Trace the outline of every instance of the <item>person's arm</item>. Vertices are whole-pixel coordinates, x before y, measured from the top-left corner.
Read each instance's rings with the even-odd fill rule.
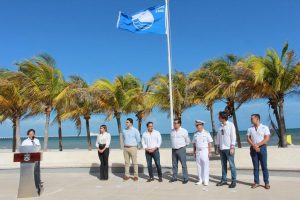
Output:
[[[96,148],[99,148],[99,133],[97,136],[96,143],[95,144]]]
[[[106,144],[105,148],[109,148],[111,141],[111,136],[108,132],[107,134],[107,137]]]
[[[216,144],[217,147],[217,153],[221,152],[220,151],[220,130],[219,128],[216,136],[215,146]]]
[[[39,140],[37,139],[36,138],[36,143],[35,141],[37,148],[37,150],[40,151],[41,149],[41,145]]]
[[[187,147],[190,143],[190,139],[187,131],[185,131],[184,136],[186,145]]]
[[[208,154],[209,158],[212,156],[211,151],[212,153],[211,148],[212,150],[212,144],[213,140],[209,132],[207,132],[207,136],[208,148]]]
[[[212,143],[210,143],[212,142],[208,143],[208,154],[209,158],[212,157],[212,150],[211,152],[212,147]]]
[[[230,128],[230,142],[231,140],[230,145],[230,154],[233,155],[235,150],[236,138],[236,129],[233,123],[232,126]]]
[[[157,149],[160,148],[162,142],[162,138],[160,132],[157,132],[158,136],[157,141]]]
[[[147,151],[148,150],[147,147],[145,140],[145,132],[142,137],[142,147]]]
[[[256,145],[252,142],[251,137],[251,129],[249,128],[246,135],[247,136],[247,140],[248,144],[254,148],[255,146]]]
[[[196,143],[193,143],[193,149],[194,157],[196,157]]]
[[[253,146],[254,150],[256,147],[254,143],[252,142],[251,137],[251,136],[247,134],[247,141],[252,148]]]
[[[196,155],[196,133],[195,133],[192,139],[193,147],[194,158]]]
[[[236,129],[234,125],[232,123],[232,126],[230,128],[230,146],[231,144],[230,148],[233,149],[235,148],[236,140]]]
[[[138,130],[136,130],[135,135],[138,146],[141,142],[141,139],[140,134]]]

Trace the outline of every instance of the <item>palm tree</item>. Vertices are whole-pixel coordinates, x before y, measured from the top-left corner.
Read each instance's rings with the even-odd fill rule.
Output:
[[[53,57],[47,54],[40,54],[34,57],[34,58],[17,63],[20,72],[24,73],[31,82],[32,87],[26,89],[30,90],[30,93],[34,94],[33,98],[31,98],[32,102],[35,102],[41,105],[38,109],[32,109],[30,115],[36,115],[42,112],[45,114],[46,118],[45,124],[44,143],[44,151],[47,151],[48,147],[48,140],[50,119],[50,115],[55,107],[54,103],[54,99],[63,91],[65,85],[63,77],[61,71],[55,67],[56,63]]]
[[[52,120],[52,124],[57,123],[58,127],[58,137],[59,147],[59,151],[63,151],[62,134],[62,117],[61,117],[63,113],[65,108],[64,107],[66,103],[64,105],[63,103],[65,102],[60,102],[56,103],[55,109],[56,111],[56,115],[53,121]]]
[[[94,83],[92,87],[94,91],[99,93],[96,98],[97,98],[99,108],[99,112],[106,112],[107,114],[106,120],[110,120],[113,117],[115,117],[117,121],[119,135],[120,145],[123,149],[123,140],[121,124],[121,113],[128,113],[128,103],[133,96],[134,92],[139,92],[141,83],[137,78],[130,74],[122,76],[117,76],[113,82],[108,81],[110,80],[102,79],[98,80]]]
[[[269,49],[266,51],[266,55],[262,57],[253,55],[247,59],[246,64],[250,67],[253,72],[255,79],[255,84],[259,84],[262,85],[261,89],[259,93],[260,97],[268,98],[268,103],[273,110],[277,122],[279,133],[278,132],[279,140],[279,147],[287,147],[286,138],[286,129],[284,111],[284,100],[285,96],[289,94],[295,90],[297,86],[295,71],[297,70],[294,51],[288,51],[288,43],[286,43],[283,48],[280,57],[274,49]]]
[[[210,116],[211,120],[212,130],[214,141],[215,143],[216,141],[216,135],[217,135],[214,118],[214,114],[213,105],[215,100],[210,98],[207,102],[205,99],[205,94],[209,91],[217,84],[219,80],[217,76],[209,70],[210,63],[208,62],[203,65],[200,69],[194,71],[189,75],[190,81],[190,85],[189,85],[192,95],[194,104],[201,104],[206,106],[207,110],[211,111],[210,112]],[[218,153],[217,149],[217,145],[214,145],[216,155]]]
[[[190,94],[188,89],[189,83],[189,79],[187,75],[182,72],[176,72],[172,75],[173,87],[173,97],[174,109],[175,117],[179,119],[181,119],[182,115],[183,112],[192,106],[193,106],[192,98]],[[152,78],[149,82],[150,90],[153,94],[154,96],[155,105],[159,105],[158,106],[161,110],[165,112],[169,112],[170,108],[169,84],[168,77],[160,74],[159,74],[156,75],[156,76]]]
[[[223,58],[219,58],[211,61],[209,65],[209,70],[219,79],[218,83],[213,86],[207,93],[205,96],[205,101],[217,100],[226,99],[226,105],[225,110],[229,116],[233,118],[233,122],[236,128],[236,131],[238,147],[240,148],[242,147],[241,142],[239,130],[237,121],[236,110],[244,103],[248,100],[247,96],[240,97],[241,94],[247,94],[240,91],[241,87],[237,87],[233,84],[237,77],[236,78],[235,70],[238,63],[241,59],[234,55],[230,54]]]
[[[17,147],[21,144],[20,135],[20,121],[23,116],[28,112],[30,107],[32,106],[31,102],[28,97],[29,95],[25,92],[25,88],[29,86],[25,78],[24,74],[17,72],[5,71],[1,71],[0,74],[0,123],[8,119],[12,120],[13,126],[13,140],[12,151],[15,152]]]
[[[138,129],[141,135],[142,123],[143,119],[150,115],[150,114],[155,106],[154,95],[149,90],[149,85],[145,86],[141,83],[138,88],[135,89],[137,90],[131,90],[133,94],[129,94],[131,97],[126,106],[125,107],[126,113],[129,113],[134,112],[138,122]]]
[[[78,129],[80,135],[81,125],[81,117],[83,117],[86,123],[87,142],[88,146],[88,150],[92,150],[91,138],[90,131],[90,125],[89,121],[91,118],[92,113],[97,109],[96,99],[87,83],[79,76],[71,76],[70,78],[71,80],[68,87],[66,87],[66,91],[63,95],[59,95],[55,100],[55,102],[59,103],[60,107],[57,118],[59,124],[59,120],[63,120],[70,119],[74,121],[77,129]]]

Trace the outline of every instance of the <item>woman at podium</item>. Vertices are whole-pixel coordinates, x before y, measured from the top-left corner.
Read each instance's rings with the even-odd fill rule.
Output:
[[[33,129],[29,129],[27,132],[27,134],[28,138],[23,141],[21,145],[22,146],[35,146],[36,150],[39,151],[40,151],[41,147],[40,142],[35,136],[35,130]],[[40,176],[40,161],[39,161],[35,163],[34,171],[35,185],[37,189],[39,194],[40,194],[41,188],[43,187]]]

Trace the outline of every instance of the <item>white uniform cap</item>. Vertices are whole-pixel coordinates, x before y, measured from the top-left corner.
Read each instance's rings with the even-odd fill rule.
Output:
[[[195,120],[195,124],[198,125],[204,125],[206,123],[204,121],[200,120]]]

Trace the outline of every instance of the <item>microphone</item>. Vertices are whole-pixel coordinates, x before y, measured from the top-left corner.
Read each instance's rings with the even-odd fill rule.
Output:
[[[34,145],[35,143],[34,142],[35,136],[32,136],[31,141]]]

